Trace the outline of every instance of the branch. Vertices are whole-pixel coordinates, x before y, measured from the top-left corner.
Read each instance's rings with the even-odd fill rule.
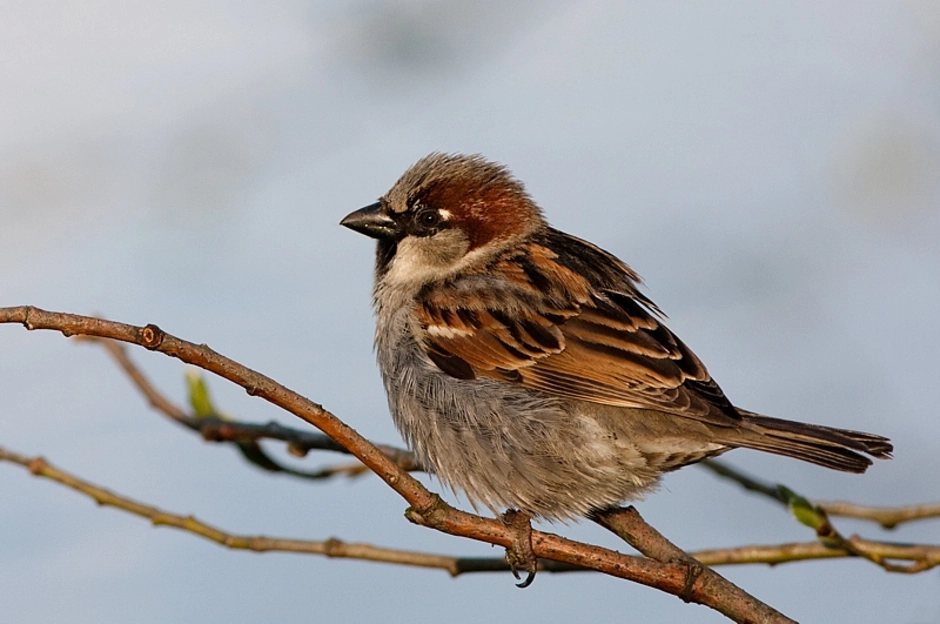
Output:
[[[596,513],[591,518],[616,534],[646,556],[662,562],[678,561],[690,566],[700,566],[703,582],[711,582],[715,573],[702,565],[720,565],[754,563],[775,564],[809,559],[861,557],[871,560],[891,572],[918,573],[940,565],[940,546],[903,544],[872,541],[856,536],[844,539],[828,523],[818,530],[821,540],[816,542],[762,546],[747,546],[735,548],[706,550],[687,553],[675,546],[642,519],[634,507]],[[753,598],[743,593],[738,596],[732,595],[730,599],[746,601]],[[890,562],[899,560],[912,561],[912,565],[898,565]]]
[[[903,523],[919,520],[935,518],[940,518],[940,503],[933,503],[894,507],[868,506],[839,501],[821,501],[816,503],[821,508],[829,515],[834,516],[848,517],[876,522],[886,529],[892,529]]]
[[[43,329],[56,330],[67,336],[81,335],[102,337],[139,345],[202,368],[241,386],[251,395],[260,397],[312,424],[348,450],[406,500],[410,507],[407,517],[414,522],[443,532],[509,548],[514,542],[514,531],[501,521],[474,515],[451,508],[354,430],[324,408],[269,378],[213,351],[206,345],[197,345],[172,336],[153,324],[141,327],[84,316],[46,311],[30,306],[0,308],[0,322],[19,323],[29,330]],[[689,579],[687,565],[670,564],[624,555],[615,551],[566,539],[551,533],[532,531],[531,542],[536,556],[591,569],[644,584],[710,607],[737,621],[786,621],[784,616],[754,600],[763,607],[761,613],[774,613],[774,618],[765,618],[737,602],[725,602],[725,593],[738,588],[722,578],[720,585],[703,586],[699,579]]]
[[[814,504],[830,516],[848,517],[875,522],[887,529],[892,529],[903,523],[940,517],[940,503],[932,503],[892,507],[870,506],[838,501],[819,501]],[[789,505],[789,499],[782,493],[780,485],[762,481],[722,461],[714,460],[706,460],[698,464],[720,477],[736,482],[745,489],[765,496],[785,506]]]
[[[349,543],[335,538],[319,541],[277,538],[231,534],[201,521],[191,515],[179,515],[142,503],[100,487],[54,466],[42,457],[26,457],[0,447],[0,460],[20,465],[26,468],[34,475],[52,480],[90,497],[99,505],[112,507],[150,520],[154,526],[166,526],[194,534],[230,549],[260,552],[284,552],[321,555],[333,558],[345,558],[444,570],[454,576],[471,572],[509,571],[509,564],[499,558],[465,558],[380,547],[362,543]],[[539,569],[548,572],[584,570],[550,561],[541,561]]]
[[[349,543],[335,538],[319,541],[252,536],[232,534],[207,524],[190,515],[183,516],[141,503],[96,485],[54,466],[41,457],[26,457],[0,447],[0,460],[24,466],[34,475],[55,481],[91,498],[100,505],[109,506],[148,519],[156,526],[169,526],[215,542],[227,548],[260,552],[286,552],[363,560],[444,570],[454,577],[468,573],[491,572],[507,572],[511,569],[503,557],[458,557],[379,547],[362,543]],[[703,550],[688,554],[703,565],[774,564],[806,560],[850,557],[855,556],[844,550],[828,548],[818,542],[765,546],[746,546],[738,548]],[[888,544],[869,542],[868,549],[880,551],[884,557],[924,562],[925,566],[940,565],[940,547]],[[538,570],[544,572],[584,572],[585,568],[541,558]]]
[[[781,494],[777,485],[762,481],[743,472],[722,461],[710,459],[699,462],[698,465],[712,472],[717,476],[730,480],[739,484],[743,489],[760,494],[785,506],[787,505],[787,501]]]
[[[940,564],[938,557],[939,546],[895,544],[866,540],[858,536],[844,537],[831,523],[828,511],[824,504],[813,504],[803,497],[782,485],[775,486],[759,480],[721,462],[710,460],[704,463],[706,467],[722,477],[736,482],[746,489],[757,492],[788,507],[797,520],[815,530],[821,547],[850,555],[864,558],[890,572],[909,573],[918,573]],[[902,522],[936,516],[938,505],[926,505],[895,508],[866,507],[844,503],[833,503],[834,509],[852,517],[876,521],[884,526],[893,527]],[[797,551],[808,554],[811,550],[802,545],[792,545],[792,550],[783,549],[777,552],[759,552],[751,548],[742,549],[739,555],[744,559],[755,557],[762,562],[772,564],[796,555]],[[892,563],[898,560],[914,561],[910,564]]]
[[[853,557],[863,556],[868,559],[881,559],[880,565],[890,572],[909,573],[918,573],[940,565],[940,546],[928,545],[899,544],[866,540],[857,536],[846,539],[850,548],[841,548],[828,546],[819,541],[813,542],[784,544],[768,546],[747,546],[725,549],[699,550],[688,554],[705,565],[764,564],[774,565],[805,560]],[[887,560],[912,561],[909,565],[890,564]]]
[[[698,561],[673,544],[642,519],[633,506],[623,509],[611,510],[594,514],[592,519],[613,532],[643,554],[662,563],[677,563],[687,568],[688,572],[686,589],[680,596],[683,600],[692,601],[692,593],[697,585],[702,592],[718,594],[724,596],[724,603],[738,612],[755,614],[760,622],[779,621],[792,621],[732,584],[723,577]]]
[[[325,468],[315,471],[302,471],[284,465],[267,455],[257,443],[264,438],[286,442],[288,451],[297,456],[303,457],[311,450],[325,450],[349,454],[348,450],[324,434],[285,426],[273,421],[265,424],[248,423],[231,420],[218,415],[202,416],[190,413],[172,401],[156,388],[142,371],[130,358],[124,345],[113,340],[81,335],[79,339],[101,345],[116,362],[152,407],[176,423],[201,435],[205,441],[231,443],[236,445],[246,460],[258,467],[273,472],[279,472],[307,479],[320,480],[339,475],[356,476],[367,470],[362,464],[356,464]],[[410,471],[422,469],[411,453],[402,449],[381,445],[380,449],[402,469]]]

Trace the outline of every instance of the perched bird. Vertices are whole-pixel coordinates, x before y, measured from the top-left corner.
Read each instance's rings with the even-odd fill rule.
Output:
[[[378,240],[373,302],[377,321],[375,345],[393,420],[414,453],[442,482],[496,513],[505,508],[549,520],[570,520],[638,498],[653,488],[662,474],[741,446],[787,456],[839,470],[861,473],[872,463],[868,457],[889,458],[893,447],[886,437],[767,417],[733,406],[693,352],[663,324],[659,308],[638,290],[639,276],[618,258],[588,242],[550,227],[522,185],[505,167],[478,156],[433,153],[414,164],[378,202],[347,215],[340,224]]]

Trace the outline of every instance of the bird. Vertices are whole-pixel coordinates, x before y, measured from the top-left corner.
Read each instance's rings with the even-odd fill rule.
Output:
[[[888,438],[878,435],[769,417],[733,405],[699,359],[664,323],[664,313],[640,290],[640,276],[612,254],[591,243],[551,227],[523,184],[503,165],[480,156],[435,152],[414,163],[378,201],[345,216],[340,224],[376,240],[373,304],[376,319],[375,350],[392,418],[416,459],[450,489],[464,493],[475,509],[485,507],[514,525],[534,519],[568,522],[635,500],[654,490],[663,474],[741,447],[794,458],[836,470],[862,474],[872,463],[870,457],[889,459],[894,448]],[[528,583],[534,576],[534,555],[514,553],[529,572]]]

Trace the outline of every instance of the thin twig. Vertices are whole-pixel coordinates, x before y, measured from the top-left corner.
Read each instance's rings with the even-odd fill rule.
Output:
[[[876,522],[886,529],[892,529],[903,523],[919,520],[940,518],[940,503],[934,503],[894,507],[868,506],[839,501],[823,501],[815,503],[832,516],[848,517]]]
[[[662,563],[678,563],[686,569],[686,577],[684,589],[679,597],[688,602],[702,602],[702,595],[720,594],[725,604],[734,604],[737,611],[753,613],[759,622],[792,622],[794,621],[768,606],[728,581],[720,575],[676,546],[645,521],[633,506],[627,508],[608,510],[593,514],[592,519],[602,526],[610,530],[643,554]]]
[[[190,515],[179,515],[131,499],[103,488],[56,467],[41,457],[27,457],[0,447],[0,460],[26,467],[33,474],[64,485],[95,500],[98,504],[105,505],[148,519],[156,526],[167,526],[192,533],[228,548],[250,550],[257,552],[285,552],[322,555],[444,570],[453,576],[469,573],[492,572],[507,572],[511,569],[505,559],[500,557],[458,557],[387,548],[360,543],[350,543],[334,538],[318,541],[232,534],[207,524]],[[704,565],[775,564],[815,559],[843,558],[855,556],[843,550],[828,548],[817,542],[753,546],[695,551],[688,554]],[[940,564],[940,547],[867,542],[862,546],[887,558],[914,561],[924,569]],[[582,567],[541,559],[538,570],[544,572],[590,571]],[[913,571],[914,566],[909,566],[903,571]]]
[[[837,501],[821,501],[814,504],[830,516],[848,517],[875,522],[888,530],[904,523],[919,520],[940,518],[940,503],[932,503],[892,507],[869,506]],[[788,498],[783,495],[779,485],[768,482],[748,474],[722,461],[716,460],[707,460],[698,464],[720,477],[730,480],[740,485],[745,489],[762,495],[785,506],[788,504]]]
[[[296,456],[302,457],[312,450],[323,450],[349,454],[348,450],[323,433],[284,426],[274,421],[262,424],[243,422],[217,416],[196,416],[173,402],[154,385],[130,357],[124,344],[110,339],[80,335],[79,339],[101,345],[115,361],[153,408],[178,424],[201,435],[205,441],[236,444],[251,463],[265,470],[283,473],[311,480],[320,480],[340,475],[357,476],[369,471],[363,464],[334,466],[312,471],[299,470],[285,465],[268,456],[256,443],[266,438],[285,442],[289,452]],[[379,445],[380,449],[402,469],[410,471],[423,470],[411,452],[391,446]]]
[[[852,543],[852,551],[841,548],[827,546],[820,541],[770,545],[756,545],[731,548],[701,550],[692,552],[688,554],[708,566],[747,564],[765,564],[772,565],[809,560],[856,557],[858,551],[865,551],[869,558],[879,557],[884,561],[880,564],[888,571],[902,573],[916,573],[924,571],[940,564],[940,546],[930,545],[898,544],[887,542],[865,540],[855,535],[847,540]],[[913,564],[897,565],[890,561],[911,561]]]
[[[359,543],[348,543],[335,538],[319,541],[276,538],[232,534],[205,523],[191,515],[179,515],[142,503],[100,487],[56,467],[41,457],[27,457],[0,447],[0,460],[18,464],[25,467],[34,475],[46,478],[69,487],[93,499],[100,505],[113,507],[150,520],[154,526],[166,526],[182,530],[199,536],[231,549],[248,550],[259,552],[288,552],[358,559],[412,566],[443,569],[454,575],[464,571],[470,571],[467,563],[456,557],[385,548]]]
[[[800,522],[812,527],[816,532],[821,547],[842,552],[868,560],[888,571],[902,573],[918,573],[938,565],[937,551],[940,547],[904,545],[870,541],[857,536],[845,538],[830,521],[828,509],[822,504],[813,504],[782,485],[774,486],[720,462],[710,460],[705,466],[720,476],[738,483],[747,490],[757,492],[789,507]],[[894,509],[894,514],[885,514],[885,508],[864,507],[852,505],[836,504],[834,509],[844,512],[848,511],[853,517],[869,520],[893,527],[902,522],[934,516],[932,505]],[[914,562],[909,564],[898,564],[896,560],[908,560]],[[769,553],[771,557],[788,556],[783,553]],[[778,563],[764,560],[763,563]]]
[[[698,465],[712,472],[718,476],[732,481],[737,483],[746,490],[760,494],[786,506],[787,501],[781,494],[777,485],[763,481],[741,471],[722,461],[711,459],[702,461]]]
[[[285,441],[297,449],[297,453],[318,449],[347,453],[346,449],[324,434],[282,426],[275,421],[265,424],[243,423],[215,417],[197,417],[173,402],[155,387],[143,372],[131,359],[124,344],[114,340],[91,336],[79,336],[80,340],[94,343],[102,346],[120,367],[154,409],[187,428],[201,433],[206,440],[222,442],[257,440],[267,438]]]
[[[172,402],[153,385],[140,368],[135,365],[128,355],[125,346],[118,342],[91,336],[78,335],[76,339],[83,342],[89,342],[102,346],[128,377],[147,400],[151,407],[170,418],[170,419],[191,429],[198,430],[197,419],[189,414],[186,410]]]

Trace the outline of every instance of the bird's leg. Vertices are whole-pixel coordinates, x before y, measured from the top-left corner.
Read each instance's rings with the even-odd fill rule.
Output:
[[[693,602],[694,588],[696,582],[705,569],[703,565],[694,559],[690,557],[688,561],[680,561],[679,563],[686,565],[688,568],[683,590],[679,595],[680,599],[687,603]]]
[[[520,580],[519,569],[526,570],[527,578],[516,586],[520,588],[528,587],[533,581],[536,575],[538,562],[533,549],[532,540],[531,515],[514,509],[509,509],[502,516],[502,521],[513,530],[512,544],[506,548],[506,559],[515,578]]]

